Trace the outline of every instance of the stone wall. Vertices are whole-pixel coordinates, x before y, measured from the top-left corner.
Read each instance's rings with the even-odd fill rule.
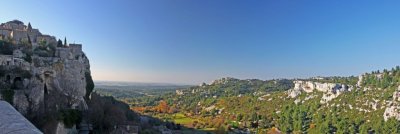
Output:
[[[1,133],[8,134],[6,133],[11,133],[30,134],[41,134],[43,133],[39,130],[23,116],[17,111],[9,104],[7,102],[1,101],[0,102],[0,129]]]
[[[1,36],[2,34],[4,39],[11,38],[11,34],[12,30],[8,29],[0,29],[0,34]]]
[[[13,40],[17,42],[18,43],[19,43],[24,40],[27,40],[28,39],[27,32],[28,31],[20,30],[16,29],[18,30],[13,30],[12,32],[12,36]]]

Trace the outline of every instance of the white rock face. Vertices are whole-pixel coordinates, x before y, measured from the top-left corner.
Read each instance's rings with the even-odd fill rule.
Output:
[[[0,81],[0,85],[12,85],[17,83],[17,81],[21,81],[20,89],[14,91],[15,93],[13,97],[14,107],[25,116],[29,110],[34,111],[34,112],[45,106],[47,102],[52,103],[61,100],[67,101],[65,107],[74,108],[87,108],[83,98],[86,94],[86,74],[90,72],[90,68],[89,61],[82,51],[80,49],[80,45],[71,44],[69,48],[63,48],[63,51],[68,51],[72,54],[74,58],[62,57],[63,56],[55,57],[44,57],[32,56],[32,61],[31,63],[13,56],[0,56],[0,61],[3,61],[2,66],[9,70],[18,69],[28,72],[31,76],[29,78],[22,73],[15,73],[11,71],[7,71],[5,80]],[[62,94],[61,98],[57,98],[52,100],[46,100],[46,95],[49,99],[50,94],[57,93]],[[19,54],[13,54],[16,56],[21,56],[20,51],[13,51]],[[11,62],[6,62],[10,60]]]
[[[358,80],[357,85],[359,87],[361,87],[364,76],[365,75],[360,75]]]
[[[299,95],[301,94],[301,90],[295,89],[291,89],[287,91],[289,97],[294,98],[295,98]]]
[[[313,82],[305,81],[294,81],[294,88],[295,90],[299,90],[304,91],[308,93],[313,92],[313,91],[316,87],[316,86]]]
[[[340,95],[342,93],[335,93],[337,94],[330,92],[326,92],[328,93],[324,93],[322,99],[321,97],[320,103],[322,103],[323,104],[328,102],[334,99]]]
[[[76,126],[74,126],[71,128],[66,128],[64,124],[65,123],[59,122],[57,125],[56,134],[77,134],[78,132],[76,128]]]
[[[326,103],[332,100],[337,97],[342,93],[348,91],[350,91],[354,88],[351,86],[333,83],[324,83],[308,81],[294,81],[294,88],[290,90],[287,92],[289,97],[294,98],[295,98],[303,92],[310,93],[316,91],[322,92],[324,93],[322,99],[321,98],[321,103]]]
[[[395,118],[395,119],[400,121],[400,87],[399,85],[397,92],[396,90],[393,94],[393,100],[390,102],[389,103],[386,108],[384,114],[384,120],[386,121],[390,118]]]

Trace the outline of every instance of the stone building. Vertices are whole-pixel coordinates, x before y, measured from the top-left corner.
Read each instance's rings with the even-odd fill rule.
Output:
[[[12,29],[8,29],[4,27],[0,26],[0,35],[2,40],[4,40],[8,38],[11,38]]]
[[[31,43],[35,46],[36,45],[40,42],[46,42],[46,45],[52,43],[56,44],[57,40],[54,36],[44,35],[37,29],[33,29],[30,23],[29,23],[27,27],[23,22],[16,20],[12,21],[10,21],[6,23],[1,24],[0,27],[0,39],[3,40],[10,38],[16,43],[20,43],[29,42],[29,38]]]

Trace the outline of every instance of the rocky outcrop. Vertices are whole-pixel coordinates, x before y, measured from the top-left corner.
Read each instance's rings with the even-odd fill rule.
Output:
[[[216,85],[220,84],[224,85],[225,84],[232,83],[240,81],[240,80],[235,78],[229,77],[225,77],[227,78],[223,78],[216,80],[215,79],[212,83],[212,85]],[[202,84],[201,86],[203,86]]]
[[[89,60],[82,50],[82,45],[78,44],[65,44],[62,46],[56,47],[53,41],[35,47],[33,39],[31,44],[25,42],[25,44],[15,44],[16,40],[8,42],[14,46],[11,54],[5,55],[4,53],[0,54],[0,92],[1,99],[8,99],[19,112],[29,118],[40,118],[47,115],[45,113],[53,113],[65,109],[77,109],[82,111],[89,109],[84,99],[92,91],[87,89],[88,81],[92,82]],[[13,94],[1,94],[5,91],[12,93]],[[42,42],[47,40],[41,39]]]
[[[61,122],[60,121],[57,125],[56,134],[77,134],[78,132],[75,126],[71,127],[73,128],[68,128]]]
[[[393,94],[393,100],[387,105],[383,116],[384,116],[384,120],[386,121],[390,118],[395,118],[395,119],[400,121],[400,85],[397,90]]]
[[[21,113],[26,115],[28,111],[37,111],[41,108],[46,108],[45,106],[48,102],[52,103],[55,101],[64,101],[57,104],[65,104],[65,107],[74,108],[87,108],[83,98],[86,93],[86,78],[85,73],[90,73],[89,62],[82,52],[77,55],[81,56],[77,59],[66,59],[59,57],[41,57],[33,56],[33,61],[30,65],[28,70],[23,70],[19,65],[7,66],[10,70],[18,68],[29,73],[30,77],[24,76],[21,74],[16,74],[12,73],[6,74],[6,77],[10,77],[10,81],[3,81],[3,85],[13,85],[17,86],[17,82],[21,82],[21,87],[13,89],[15,93],[13,98],[14,105]],[[64,98],[53,98],[56,100],[52,100],[52,95],[56,93],[59,94]]]
[[[353,87],[348,85],[333,83],[324,83],[309,81],[294,81],[294,88],[287,91],[289,97],[291,98],[295,98],[303,92],[307,93],[311,93],[315,91],[323,92],[324,93],[322,98],[321,99],[321,103],[326,103],[330,101],[338,96],[342,93],[344,92],[353,90]]]

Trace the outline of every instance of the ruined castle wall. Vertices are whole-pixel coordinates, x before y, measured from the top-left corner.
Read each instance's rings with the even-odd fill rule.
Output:
[[[36,39],[37,42],[44,41],[48,44],[55,43],[57,42],[55,37],[46,35],[39,35],[41,36],[37,36]]]
[[[40,36],[41,36],[41,34],[38,29],[33,29],[29,32],[28,33],[28,34],[30,38],[32,43],[34,43],[38,42],[37,37]]]
[[[22,40],[25,39],[27,39],[27,31],[19,30],[13,30],[13,31],[12,35],[14,40],[18,43]]]
[[[11,36],[11,32],[13,31],[6,29],[0,29],[0,35],[3,35],[4,39],[6,39],[10,37]]]
[[[56,48],[56,57],[58,57],[64,59],[68,59],[72,56],[69,48]]]

